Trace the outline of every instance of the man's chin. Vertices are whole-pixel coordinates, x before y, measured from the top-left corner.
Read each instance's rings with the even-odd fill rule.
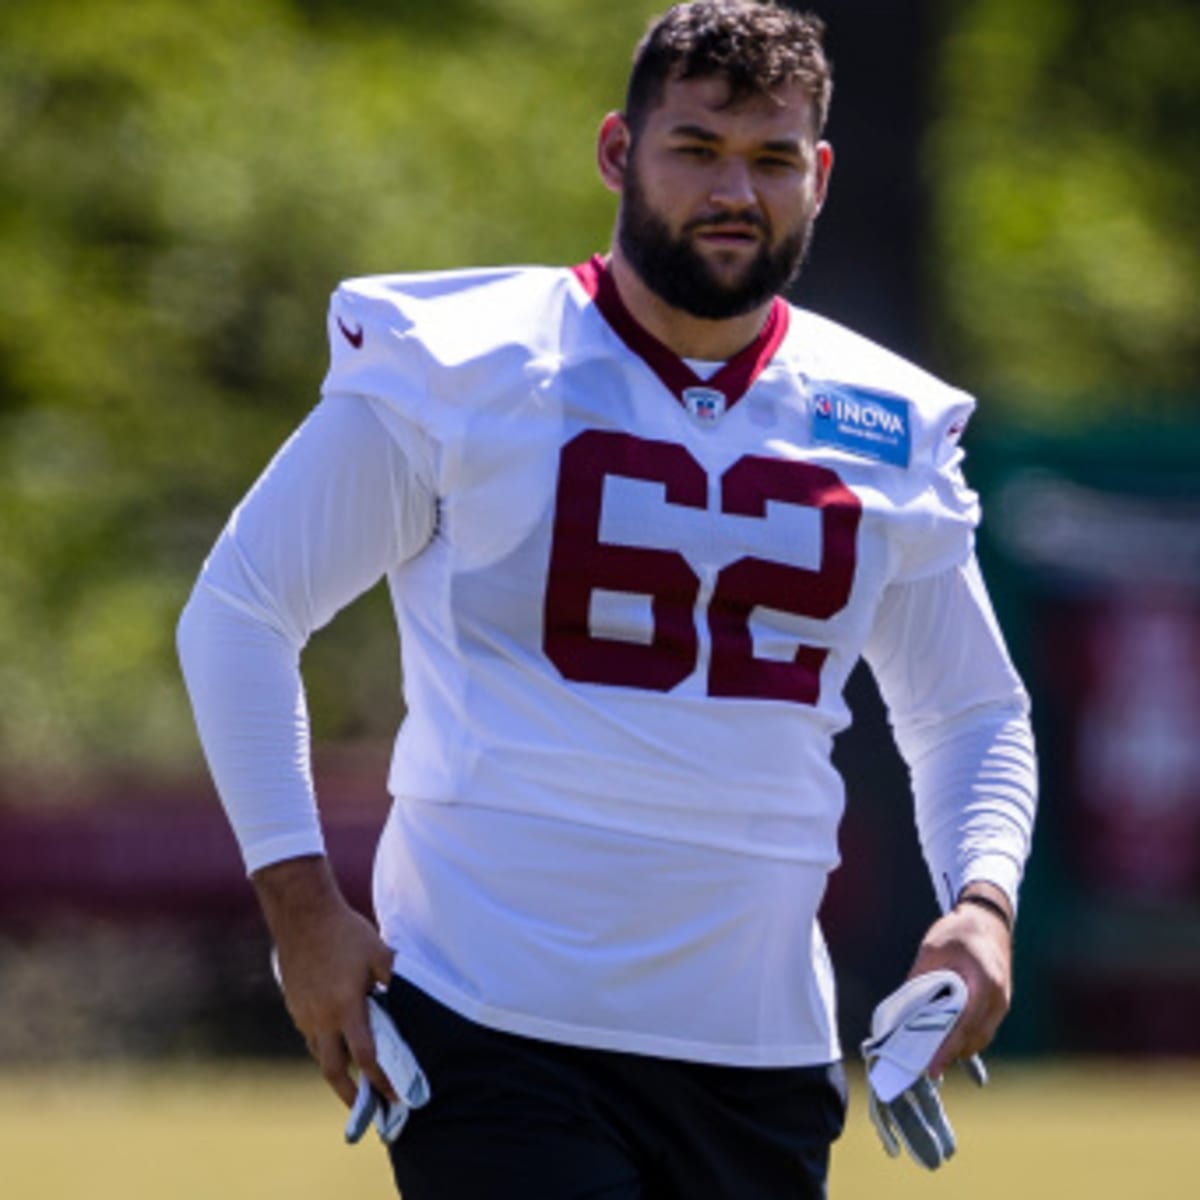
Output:
[[[703,290],[708,306],[722,310],[727,316],[740,316],[755,310],[771,300],[775,293],[771,288],[764,291],[763,281],[757,277],[754,271],[747,269],[724,275],[711,274],[707,285]]]
[[[737,289],[719,289],[710,287],[697,294],[677,300],[676,306],[696,318],[716,321],[727,320],[746,315],[771,299],[770,295],[764,297]]]
[[[738,264],[721,269],[714,268],[713,264],[705,262],[705,270],[695,274],[696,294],[703,298],[704,306],[717,310],[723,315],[739,315],[757,306],[757,299],[749,293],[747,286],[753,273],[749,263]]]
[[[746,296],[748,283],[750,283],[750,272],[745,269],[734,272],[724,272],[710,271],[706,273],[704,289],[706,293],[727,303],[735,303]]]

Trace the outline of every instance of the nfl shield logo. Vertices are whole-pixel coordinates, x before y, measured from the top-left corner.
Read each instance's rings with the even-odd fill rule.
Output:
[[[722,416],[726,408],[726,399],[724,393],[716,389],[703,387],[691,387],[684,390],[683,399],[688,410],[697,421],[710,425]]]

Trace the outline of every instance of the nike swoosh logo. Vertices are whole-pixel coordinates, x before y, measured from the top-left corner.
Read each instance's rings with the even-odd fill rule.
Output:
[[[359,326],[356,330],[352,330],[345,324],[339,315],[337,321],[338,327],[348,342],[356,349],[360,349],[363,343],[364,333],[362,326]]]

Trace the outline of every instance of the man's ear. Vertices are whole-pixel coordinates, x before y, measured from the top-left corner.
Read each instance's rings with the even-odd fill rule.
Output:
[[[819,214],[827,196],[834,158],[832,146],[826,141],[821,140],[816,144],[816,179],[815,184],[816,210]]]
[[[597,143],[597,165],[602,181],[609,190],[619,194],[623,189],[629,153],[632,145],[632,136],[624,115],[611,111],[604,119],[600,127]]]

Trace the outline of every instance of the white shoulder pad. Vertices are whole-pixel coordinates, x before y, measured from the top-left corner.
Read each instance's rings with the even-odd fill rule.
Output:
[[[381,400],[399,409],[407,416],[414,417],[425,390],[424,373],[420,358],[408,336],[415,324],[414,317],[398,299],[371,285],[372,280],[344,282],[334,293],[330,303],[327,322],[330,351],[330,366],[322,385],[322,395],[356,394]]]
[[[437,390],[440,403],[468,396],[477,389],[460,375],[464,368],[480,378],[490,378],[544,352],[541,342],[554,336],[562,321],[558,314],[568,290],[568,273],[561,269],[540,266],[364,277],[343,282],[333,295],[327,320],[332,362],[322,392],[352,392],[379,398],[419,422],[423,396]]]
[[[810,380],[862,393],[888,397],[906,406],[908,423],[909,467],[955,467],[959,458],[958,442],[975,408],[975,398],[867,338],[831,320],[805,310],[793,309],[791,326],[785,349],[792,361]]]

